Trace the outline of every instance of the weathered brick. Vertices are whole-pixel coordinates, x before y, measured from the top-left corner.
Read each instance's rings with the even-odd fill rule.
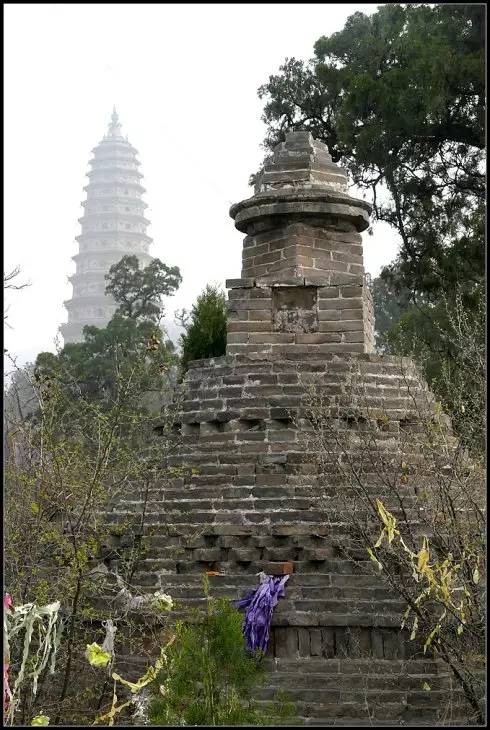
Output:
[[[362,309],[340,309],[340,319],[343,321],[349,321],[356,320],[362,318],[365,323],[365,315]]]
[[[295,338],[293,333],[261,333],[257,334],[250,334],[250,343],[264,344],[271,343],[280,343],[284,344],[293,343]]]
[[[340,295],[340,291],[341,291],[339,287],[320,287],[318,290],[318,295],[319,299],[338,299]]]
[[[313,333],[309,334],[298,334],[295,339],[298,344],[321,344],[327,342],[328,340],[323,333]]]
[[[363,301],[361,297],[354,297],[350,298],[330,299],[319,300],[318,305],[319,310],[324,310],[337,309],[341,310],[345,309],[354,310],[362,310],[363,305]]]
[[[267,309],[260,308],[262,309],[255,309],[250,311],[248,318],[251,321],[266,321],[271,322],[271,308]]]
[[[325,321],[322,323],[322,327],[325,331],[330,332],[362,331],[362,320],[356,320],[354,321]]]

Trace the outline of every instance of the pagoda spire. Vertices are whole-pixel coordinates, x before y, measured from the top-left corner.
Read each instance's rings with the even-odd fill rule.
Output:
[[[121,136],[121,125],[118,114],[114,104],[110,122],[108,129],[108,136],[112,137]]]

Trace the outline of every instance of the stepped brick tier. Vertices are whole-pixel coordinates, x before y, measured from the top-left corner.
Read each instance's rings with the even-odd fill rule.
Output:
[[[140,164],[136,158],[137,151],[122,134],[118,115],[114,109],[106,136],[93,151],[94,156],[90,163],[89,184],[84,188],[88,197],[82,204],[85,213],[79,220],[82,227],[81,235],[77,236],[80,251],[73,258],[76,264],[76,273],[68,278],[73,286],[72,298],[64,303],[68,313],[68,322],[61,325],[60,331],[66,343],[83,341],[83,328],[86,324],[105,328],[116,308],[113,298],[105,294],[106,281],[104,277],[112,265],[126,255],[136,255],[144,267],[152,260],[148,252],[152,240],[146,233],[149,222],[144,216],[146,205],[141,198],[145,190],[141,184],[142,175],[139,171]]]
[[[145,510],[149,549],[132,581],[145,593],[163,588],[184,605],[203,602],[202,576],[206,570],[218,573],[209,578],[213,595],[236,599],[258,584],[258,573],[294,569],[274,614],[268,660],[271,668],[269,684],[258,696],[265,701],[280,687],[286,690],[306,724],[401,724],[434,721],[447,697],[448,675],[399,629],[404,606],[380,579],[365,551],[353,542],[351,517],[342,498],[343,481],[334,473],[320,476],[309,446],[305,401],[311,382],[319,385],[340,428],[350,428],[352,366],[362,369],[369,404],[384,409],[390,423],[378,433],[386,453],[398,454],[399,429],[416,428],[413,405],[430,397],[413,364],[398,358],[373,354],[373,305],[364,275],[360,232],[368,228],[369,205],[347,194],[345,172],[333,163],[326,147],[305,132],[293,132],[278,146],[258,178],[254,196],[231,208],[236,227],[245,233],[242,278],[230,282],[227,356],[191,363],[184,384],[179,452],[167,460],[175,475],[150,491]],[[142,503],[136,493],[118,506],[110,518],[116,522],[142,511]],[[373,490],[396,515],[396,507],[373,481]],[[429,693],[422,688],[425,681],[433,688]]]

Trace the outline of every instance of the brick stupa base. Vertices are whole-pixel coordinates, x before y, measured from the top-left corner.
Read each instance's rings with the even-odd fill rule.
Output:
[[[411,724],[435,722],[447,697],[448,677],[400,628],[403,605],[385,586],[363,550],[348,558],[352,527],[341,498],[342,484],[337,480],[320,483],[305,437],[307,429],[302,410],[309,383],[316,381],[339,419],[350,405],[350,366],[358,364],[369,382],[373,405],[381,401],[390,421],[389,433],[382,435],[396,456],[400,421],[413,411],[413,399],[427,390],[411,364],[373,353],[374,327],[371,294],[365,285],[360,232],[368,226],[369,205],[348,195],[345,172],[333,164],[325,146],[304,132],[289,133],[259,176],[254,196],[232,207],[236,226],[245,233],[242,278],[230,282],[227,356],[191,363],[184,384],[185,397],[180,420],[182,440],[179,454],[169,460],[170,465],[195,470],[152,491],[147,509],[149,552],[133,582],[148,593],[163,586],[175,599],[187,604],[202,601],[202,574],[207,570],[219,573],[210,578],[212,595],[236,599],[258,584],[257,572],[288,562],[293,570],[274,615],[269,653],[270,681],[258,696],[268,700],[278,688],[285,689],[306,724]],[[132,509],[128,501],[113,514],[115,522]],[[424,691],[423,682],[429,682],[432,692]]]

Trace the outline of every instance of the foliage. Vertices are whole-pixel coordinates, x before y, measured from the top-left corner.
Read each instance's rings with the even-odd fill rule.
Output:
[[[252,697],[253,689],[264,681],[265,675],[261,653],[251,653],[246,650],[242,629],[243,618],[227,599],[214,599],[207,596],[205,615],[198,614],[177,622],[175,633],[176,638],[167,655],[167,661],[156,680],[156,694],[150,707],[150,718],[153,725],[249,725],[264,724],[292,712],[291,707],[276,704],[262,711]]]
[[[190,361],[203,358],[218,357],[226,354],[226,302],[225,293],[217,286],[207,285],[205,289],[198,297],[186,321],[184,312],[183,319],[186,332],[181,336],[182,352],[182,364],[185,369]]]
[[[397,520],[385,507],[382,501],[377,498],[376,503],[379,516],[383,524],[381,533],[373,548],[367,547],[368,555],[378,566],[381,571],[384,565],[376,556],[374,549],[382,548],[384,540],[395,550],[397,542],[406,555],[412,571],[412,578],[420,587],[420,592],[412,604],[405,611],[401,627],[403,627],[416,606],[422,612],[425,608],[424,603],[432,601],[441,605],[441,613],[434,628],[424,637],[425,641],[423,648],[424,655],[434,640],[441,644],[438,635],[441,631],[445,619],[450,613],[450,620],[456,624],[456,633],[461,636],[467,624],[467,618],[472,612],[472,594],[464,587],[465,579],[464,573],[470,571],[474,585],[478,585],[480,578],[479,569],[480,553],[468,553],[463,549],[460,562],[455,561],[452,552],[442,562],[436,558],[430,565],[430,549],[428,536],[423,536],[419,552],[413,552],[406,544],[397,526]],[[410,640],[417,638],[419,616],[417,612],[414,617]]]
[[[105,277],[109,282],[106,288],[106,293],[113,296],[118,305],[118,311],[121,316],[133,319],[144,319],[152,321],[159,321],[162,314],[161,296],[171,296],[178,288],[182,280],[179,267],[169,267],[158,259],[154,259],[143,269],[139,269],[139,262],[137,256],[124,256],[119,262],[111,266],[109,272]]]
[[[371,396],[372,382],[364,376],[363,361],[353,361],[349,398],[356,406],[356,415],[349,427],[339,419],[330,403],[315,386],[311,388],[308,405],[311,428],[306,437],[308,452],[312,454],[318,468],[320,483],[341,483],[340,497],[351,527],[351,549],[366,552],[396,596],[405,601],[406,609],[402,625],[411,624],[410,641],[419,642],[419,651],[439,657],[450,669],[468,704],[469,721],[482,722],[481,700],[484,688],[481,662],[485,654],[485,474],[483,453],[476,451],[471,459],[464,442],[472,439],[472,423],[463,421],[459,426],[471,429],[468,438],[455,438],[440,403],[433,401],[428,392],[413,392],[413,367],[400,359],[400,388],[407,389],[412,405],[396,419]]]
[[[403,242],[398,261],[387,271],[395,284],[432,296],[442,287],[464,279],[481,282],[484,275],[484,247],[481,233],[485,189],[483,163],[485,131],[485,9],[483,5],[386,4],[369,17],[358,11],[348,18],[342,31],[320,38],[315,45],[315,57],[308,63],[291,58],[259,90],[259,96],[266,99],[263,118],[269,127],[265,145],[272,148],[288,128],[307,129],[328,145],[334,161],[343,161],[358,187],[371,194],[377,219],[387,221],[397,229]]]
[[[113,265],[106,276],[109,282],[105,292],[112,294],[119,306],[106,328],[85,326],[83,343],[69,343],[56,355],[41,352],[36,361],[37,374],[42,376],[63,378],[67,388],[77,387],[86,398],[108,405],[114,402],[118,382],[135,376],[134,362],[138,362],[139,388],[141,392],[161,391],[168,380],[167,376],[176,362],[173,343],[165,339],[159,323],[163,314],[162,296],[172,294],[179,286],[181,279],[178,267],[169,268],[156,258],[145,268],[140,270],[137,256],[124,256],[119,263]]]
[[[15,414],[9,414],[8,444],[5,474],[6,586],[18,602],[34,602],[47,595],[62,595],[66,619],[66,638],[60,649],[60,672],[56,682],[43,685],[44,694],[49,693],[50,708],[40,696],[26,693],[18,715],[22,722],[40,704],[57,723],[74,709],[76,687],[72,683],[73,673],[81,660],[82,647],[86,645],[87,621],[100,616],[92,603],[101,593],[110,598],[111,589],[96,580],[94,572],[108,560],[121,560],[120,539],[111,536],[106,520],[107,512],[131,486],[134,496],[142,494],[142,513],[136,515],[124,529],[132,558],[124,570],[130,580],[141,552],[145,514],[144,507],[150,485],[166,476],[161,464],[174,442],[171,432],[172,414],[168,408],[156,418],[142,403],[142,390],[147,372],[147,355],[143,348],[132,361],[131,369],[116,370],[111,398],[101,402],[85,396],[78,386],[77,375],[67,364],[46,374],[40,372],[30,383],[40,404],[35,418],[15,418]],[[93,707],[85,705],[84,712],[93,714]],[[160,436],[154,431],[156,424],[160,429]],[[102,695],[105,690],[101,686],[97,691]]]
[[[71,680],[79,667],[87,662],[82,653],[85,645],[94,666],[113,658],[113,637],[99,648],[89,624],[96,618],[118,619],[121,639],[133,642],[134,628],[127,613],[146,604],[143,598],[133,597],[127,587],[145,550],[145,524],[146,506],[153,483],[166,477],[162,463],[177,439],[172,430],[174,406],[171,402],[171,370],[175,360],[171,343],[165,342],[158,323],[163,312],[161,297],[172,293],[181,281],[178,269],[169,268],[157,260],[141,271],[135,257],[127,257],[109,270],[109,290],[120,306],[106,328],[86,327],[84,343],[67,345],[55,354],[41,352],[34,366],[15,371],[4,410],[6,467],[5,472],[6,585],[16,601],[38,604],[52,595],[63,596],[66,631],[59,658],[60,671],[52,682],[41,680],[39,692],[24,692],[21,705],[15,708],[15,720],[23,722],[42,706],[56,723],[74,716],[76,721],[93,719],[95,697],[100,707],[109,688],[106,680],[100,680],[79,694]],[[108,513],[131,487],[131,499],[140,500],[140,509],[116,532],[110,529]],[[148,598],[158,604],[160,614],[170,606],[167,595],[160,592]],[[119,566],[115,584],[104,580],[116,562]],[[106,614],[97,607],[101,596],[107,606]]]
[[[161,329],[149,320],[140,321],[123,317],[116,313],[105,328],[85,327],[85,341],[81,343],[69,343],[56,355],[49,353],[41,353],[36,360],[36,376],[49,380],[54,377],[62,380],[68,389],[77,390],[87,399],[110,407],[115,401],[119,383],[137,375],[141,392],[160,391],[168,384],[168,375],[176,361],[173,344],[169,341],[165,341]],[[135,372],[134,362],[138,362],[138,367]]]
[[[382,293],[375,298],[375,310],[385,328],[384,334],[378,335],[378,348],[387,354],[398,354],[411,356],[420,363],[425,377],[433,390],[443,404],[464,444],[473,454],[476,450],[483,453],[485,443],[486,423],[485,399],[486,393],[485,371],[486,367],[485,300],[483,288],[477,288],[472,295],[467,291],[457,289],[434,304],[428,302],[410,303],[404,298],[401,305],[396,301],[396,295],[391,289],[378,286],[377,291]]]
[[[31,721],[31,726],[48,726],[50,718],[48,716],[44,715],[36,715]]]
[[[114,680],[113,695],[111,707],[108,712],[96,718],[94,724],[98,724],[107,719],[109,726],[113,726],[116,716],[129,706],[134,698],[127,700],[119,705],[117,705],[117,683],[129,687],[133,695],[137,695],[149,684],[154,681],[158,673],[167,662],[167,656],[166,652],[175,640],[175,636],[172,636],[160,653],[159,657],[153,666],[150,666],[148,670],[135,682],[131,682],[123,678],[116,673],[112,672],[112,679]]]
[[[314,46],[314,58],[307,62],[291,58],[258,90],[265,103],[263,118],[269,128],[265,144],[269,148],[282,139],[287,129],[305,128],[328,145],[333,158],[347,167],[355,184],[372,199],[376,219],[391,223],[401,237],[401,249],[395,261],[384,268],[373,287],[378,348],[385,353],[414,355],[423,360],[425,376],[453,416],[461,404],[468,423],[471,414],[481,449],[483,442],[483,401],[477,386],[466,383],[469,400],[455,404],[454,380],[474,376],[454,338],[460,334],[456,321],[474,322],[480,337],[477,365],[479,382],[483,339],[485,258],[485,174],[484,170],[485,108],[485,9],[483,5],[439,4],[385,4],[369,16],[357,11],[348,18],[342,31],[320,38]],[[459,432],[468,438],[467,423],[460,428],[462,410],[454,420]]]

